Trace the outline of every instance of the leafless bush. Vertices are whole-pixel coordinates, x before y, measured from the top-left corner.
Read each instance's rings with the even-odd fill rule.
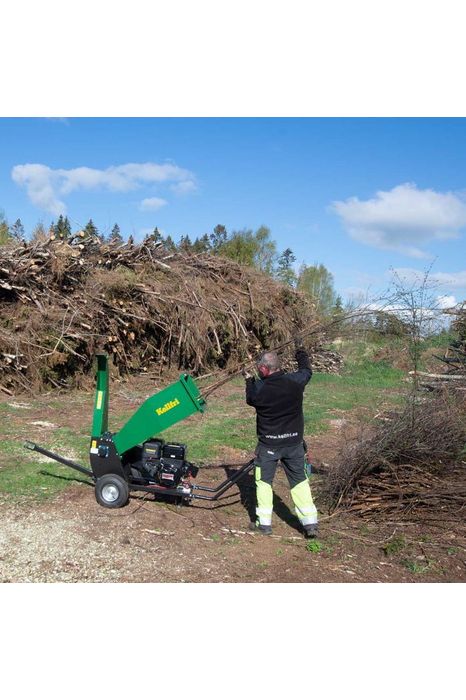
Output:
[[[439,394],[420,401],[413,413],[411,401],[407,402],[403,409],[364,431],[360,437],[348,444],[325,483],[323,495],[334,509],[341,505],[351,509],[366,512],[388,506],[400,507],[413,505],[413,499],[420,499],[425,492],[430,490],[430,495],[461,497],[461,492],[451,494],[449,488],[444,494],[440,484],[446,468],[459,460],[466,443],[466,411],[463,399],[444,391]],[[463,488],[463,503],[466,495]]]

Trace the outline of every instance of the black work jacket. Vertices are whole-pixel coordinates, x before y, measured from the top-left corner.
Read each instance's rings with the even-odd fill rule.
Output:
[[[304,424],[303,407],[303,398],[304,388],[311,378],[312,373],[307,352],[303,350],[296,350],[296,358],[298,365],[298,371],[293,373],[287,373],[281,370],[270,375],[263,379],[250,378],[246,380],[246,403],[256,408],[256,430],[259,441],[267,445],[290,445],[297,444],[303,441]]]

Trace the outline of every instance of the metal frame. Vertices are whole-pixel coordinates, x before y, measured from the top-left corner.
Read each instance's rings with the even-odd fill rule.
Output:
[[[255,464],[255,459],[253,458],[215,488],[194,484],[191,485],[189,494],[180,489],[173,489],[153,484],[140,484],[135,482],[131,479],[125,479],[128,483],[130,491],[142,491],[157,494],[163,496],[176,496],[182,499],[192,500],[193,499],[215,501],[240,480],[244,476],[252,470]],[[23,446],[30,450],[38,452],[62,464],[78,471],[90,477],[95,481],[96,477],[92,471],[83,467],[75,462],[50,451],[30,441],[26,441]],[[194,493],[194,491],[204,491],[213,495],[207,495]]]

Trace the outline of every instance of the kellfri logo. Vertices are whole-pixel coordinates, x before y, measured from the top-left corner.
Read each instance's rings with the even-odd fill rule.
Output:
[[[180,401],[176,398],[173,400],[168,402],[162,407],[155,409],[155,411],[157,415],[161,415],[165,413],[174,408],[180,404]]]

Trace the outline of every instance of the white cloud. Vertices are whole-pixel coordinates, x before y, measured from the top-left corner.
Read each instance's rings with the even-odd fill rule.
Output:
[[[29,198],[34,205],[51,213],[56,216],[66,211],[66,206],[64,202],[59,199],[56,193],[57,187],[55,172],[47,166],[39,164],[16,165],[12,171],[12,178],[17,185],[26,188]]]
[[[183,195],[184,194],[188,194],[197,190],[197,184],[192,180],[188,179],[177,183],[171,186],[170,189],[177,194]]]
[[[446,272],[429,272],[428,279],[430,283],[454,289],[466,288],[466,270],[462,271],[450,273]],[[394,271],[399,277],[409,283],[413,283],[418,282],[424,278],[426,272],[410,268],[395,268]]]
[[[343,201],[334,201],[330,207],[341,219],[345,228],[353,239],[368,245],[381,249],[398,251],[412,257],[421,258],[430,257],[420,248],[430,240],[444,240],[459,237],[460,231],[466,224],[466,202],[461,198],[452,192],[442,193],[428,189],[420,191],[414,183],[404,183],[388,191],[378,191],[373,199],[362,201],[355,196]]]
[[[454,295],[443,295],[437,297],[437,301],[439,309],[445,309],[450,308],[456,306],[457,302],[457,301]]]
[[[149,210],[154,211],[159,209],[167,204],[167,201],[161,198],[155,197],[147,198],[141,201],[140,205],[140,209],[145,211]]]
[[[26,164],[14,166],[11,173],[13,181],[21,187],[25,188],[32,203],[56,216],[66,212],[66,205],[62,198],[77,190],[90,190],[103,189],[112,192],[126,192],[146,186],[170,183],[190,191],[195,187],[194,175],[188,170],[179,167],[171,163],[160,164],[149,162],[145,163],[130,163],[110,167],[103,170],[91,168],[85,166],[72,169],[52,169],[42,164]]]

